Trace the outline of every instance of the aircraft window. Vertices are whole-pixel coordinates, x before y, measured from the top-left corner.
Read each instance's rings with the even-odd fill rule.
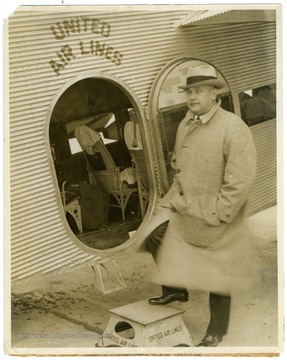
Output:
[[[75,138],[71,138],[70,137],[69,142],[71,153],[72,155],[77,153],[82,152],[81,146],[80,145],[77,139]]]
[[[117,126],[115,116],[113,113],[109,113],[108,116],[109,118],[107,122],[103,128],[101,130],[97,128],[96,129],[99,133],[101,137],[104,144],[107,144],[112,143],[118,140],[119,140],[119,135]]]
[[[80,124],[89,126],[91,129],[95,130],[99,133],[104,144],[107,144],[115,142],[119,140],[119,135],[115,115],[114,113],[104,113],[106,114],[95,115],[95,116],[73,121],[66,122],[66,129],[69,140],[70,149],[72,155],[77,153],[82,152],[81,146],[75,136],[74,131],[76,127]]]
[[[272,119],[276,118],[276,84],[274,83],[269,85],[247,90],[239,93],[239,97],[241,113],[242,119],[250,126]]]

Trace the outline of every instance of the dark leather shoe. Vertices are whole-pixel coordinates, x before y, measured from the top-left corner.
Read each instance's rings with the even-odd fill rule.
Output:
[[[215,347],[219,344],[218,343],[222,341],[222,336],[220,336],[206,335],[202,340],[197,346],[198,347]]]
[[[154,305],[166,305],[174,301],[187,302],[188,300],[188,293],[186,292],[176,292],[178,293],[174,293],[166,295],[162,295],[162,296],[149,299],[149,304]]]

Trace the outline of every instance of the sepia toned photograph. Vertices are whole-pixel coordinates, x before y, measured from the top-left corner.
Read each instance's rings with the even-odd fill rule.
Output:
[[[282,146],[282,47],[281,40],[282,10],[280,4],[138,5],[62,5],[20,5],[3,21],[4,93],[4,299],[4,350],[7,355],[166,355],[279,356],[283,349],[284,334],[283,297]]]

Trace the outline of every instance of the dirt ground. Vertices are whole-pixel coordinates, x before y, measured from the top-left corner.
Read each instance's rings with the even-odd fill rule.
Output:
[[[109,310],[146,299],[160,294],[160,287],[152,282],[152,276],[155,266],[150,253],[139,253],[133,254],[127,253],[116,258],[116,262],[126,284],[126,288],[104,295],[97,287],[94,273],[90,267],[73,272],[55,276],[33,278],[12,284],[11,311],[11,332],[6,330],[6,349],[7,353],[62,354],[69,353],[71,347],[77,352],[87,354],[96,354],[99,349],[94,347],[103,334],[111,316]],[[248,294],[240,294],[232,300],[231,318],[228,333],[216,349],[223,352],[228,348],[230,353],[275,353],[282,341],[282,314],[278,314],[278,310],[282,311],[278,305],[281,295],[278,300],[277,259],[277,207],[272,207],[250,218],[252,226],[252,236],[257,245],[260,259],[262,281],[258,287]],[[184,310],[182,318],[195,344],[199,342],[204,335],[209,320],[208,299],[208,293],[190,291],[190,301],[186,303],[173,302],[172,306]],[[279,281],[279,294],[283,291],[281,281]],[[190,351],[195,352],[202,348],[192,347]]]

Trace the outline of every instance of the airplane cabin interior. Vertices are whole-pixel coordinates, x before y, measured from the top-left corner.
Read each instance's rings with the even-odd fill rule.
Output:
[[[147,207],[148,199],[148,178],[139,129],[131,102],[120,87],[106,80],[96,78],[82,79],[71,86],[61,95],[54,108],[50,123],[50,145],[60,193],[66,218],[71,229],[81,242],[92,248],[99,249],[105,249],[117,246],[125,242],[130,237],[129,233],[135,231],[141,222]]]

